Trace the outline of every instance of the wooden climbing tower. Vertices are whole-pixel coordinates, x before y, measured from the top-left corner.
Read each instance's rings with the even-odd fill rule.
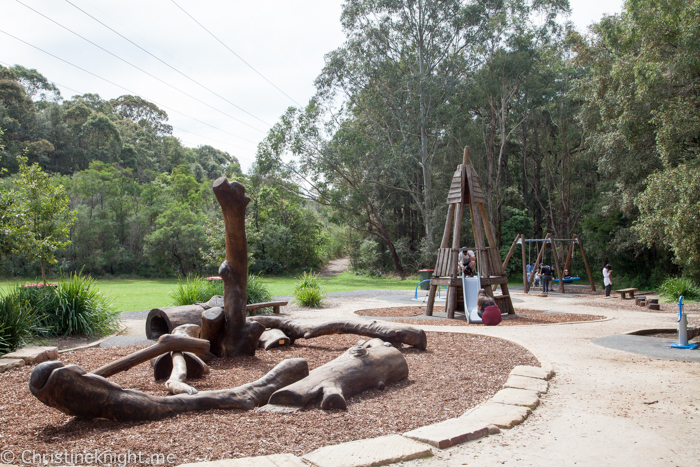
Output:
[[[469,162],[469,147],[465,147],[462,164],[458,166],[454,174],[450,190],[447,198],[448,208],[447,218],[435,268],[430,284],[430,289],[425,314],[432,316],[437,287],[448,286],[446,309],[448,318],[454,318],[454,310],[463,311],[463,298],[462,283],[458,267],[458,260],[463,212],[465,204],[469,209],[476,246],[472,248],[477,254],[477,267],[481,280],[481,286],[487,294],[494,298],[502,313],[515,314],[508,290],[508,282],[493,235],[485,204],[486,200],[473,167]],[[501,294],[495,296],[492,288],[500,284]],[[487,247],[484,240],[484,232],[488,241]],[[452,233],[452,246],[448,245]]]

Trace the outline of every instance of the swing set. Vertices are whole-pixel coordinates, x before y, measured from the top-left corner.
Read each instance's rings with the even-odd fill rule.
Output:
[[[505,269],[515,250],[518,244],[521,244],[524,293],[529,293],[535,278],[535,273],[538,269],[543,259],[546,247],[549,243],[552,247],[552,254],[555,264],[556,270],[559,274],[559,279],[555,279],[559,284],[559,289],[561,293],[565,293],[564,286],[565,282],[572,282],[581,278],[563,278],[562,271],[570,269],[570,265],[574,250],[574,245],[578,245],[581,253],[589,280],[592,292],[596,291],[592,275],[582,242],[579,236],[574,234],[572,239],[555,239],[551,237],[551,234],[547,234],[544,239],[526,239],[523,234],[519,234],[515,238],[503,264],[503,268]],[[559,259],[555,242],[565,243],[569,246],[564,268],[560,268]],[[533,242],[537,251],[539,250],[536,261],[529,278],[528,277],[526,265],[530,263],[530,248]],[[528,255],[526,264],[526,258],[525,243],[528,243]],[[541,247],[538,245],[542,243]]]

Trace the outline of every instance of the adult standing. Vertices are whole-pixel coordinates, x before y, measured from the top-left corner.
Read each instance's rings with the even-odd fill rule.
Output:
[[[544,265],[541,271],[542,275],[543,287],[543,293],[548,293],[549,291],[549,285],[552,279],[552,270],[550,266],[546,265]]]
[[[603,274],[605,290],[605,296],[610,298],[612,284],[613,284],[611,275],[612,273],[612,269],[610,264],[606,264],[602,272]]]

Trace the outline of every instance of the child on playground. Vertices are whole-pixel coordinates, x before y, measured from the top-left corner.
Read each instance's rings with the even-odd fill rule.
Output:
[[[478,310],[478,315],[481,319],[485,308],[492,305],[495,305],[495,301],[491,297],[486,294],[484,289],[480,289],[478,296],[477,306]]]

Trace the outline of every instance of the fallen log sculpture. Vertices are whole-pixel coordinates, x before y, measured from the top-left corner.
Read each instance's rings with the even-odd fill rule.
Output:
[[[201,317],[206,308],[197,304],[195,305],[189,305],[172,307],[156,308],[152,309],[148,314],[146,320],[146,337],[153,340],[158,339],[161,335],[172,333],[172,330],[181,325],[188,324],[201,325]]]
[[[90,418],[103,418],[115,421],[134,421],[157,420],[185,412],[215,409],[230,410],[234,409],[249,410],[266,403],[274,392],[306,377],[309,373],[306,360],[299,358],[284,360],[259,380],[236,388],[214,391],[205,391],[192,395],[183,394],[166,397],[153,396],[134,390],[124,389],[102,377],[89,373],[75,365],[64,366],[60,361],[49,361],[37,365],[31,374],[29,386],[31,393],[45,404],[71,416]]]
[[[209,366],[196,355],[189,352],[182,352],[186,365],[187,379],[199,379],[210,372]],[[173,361],[170,354],[167,353],[155,359],[153,363],[153,368],[154,378],[156,381],[169,378],[173,369]]]
[[[254,321],[262,324],[267,328],[281,329],[292,341],[301,338],[308,339],[320,336],[334,334],[355,334],[373,338],[378,338],[393,344],[401,343],[413,346],[421,350],[425,350],[427,346],[427,337],[424,331],[416,327],[395,324],[363,321],[337,320],[314,324],[304,323],[280,317],[268,316],[249,317],[247,321]]]
[[[261,336],[259,340],[259,346],[267,350],[272,348],[290,345],[291,339],[287,336],[280,329],[276,329],[267,329]]]
[[[201,339],[178,335],[166,334],[158,339],[157,343],[103,366],[91,373],[106,378],[110,376],[133,367],[139,364],[173,351],[184,352],[191,352],[208,360],[210,344],[209,341]]]
[[[336,408],[345,410],[347,406],[347,399],[369,388],[384,389],[385,385],[407,378],[409,373],[408,365],[402,353],[390,344],[377,339],[373,339],[361,345],[353,347],[334,360],[311,371],[307,377],[275,392],[270,398],[267,406],[262,407],[257,411],[270,412],[294,412],[321,398],[321,408],[325,410]]]

